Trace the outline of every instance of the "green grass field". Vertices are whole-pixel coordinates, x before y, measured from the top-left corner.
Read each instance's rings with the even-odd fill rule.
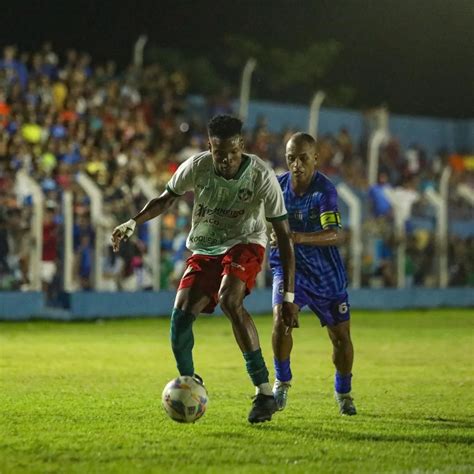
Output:
[[[311,316],[301,316],[301,329],[296,332],[293,359],[294,384],[287,410],[277,414],[272,422],[253,426],[246,421],[253,391],[244,369],[243,359],[233,339],[227,319],[203,317],[195,324],[196,341],[195,356],[196,368],[203,377],[209,390],[210,402],[206,415],[197,424],[181,425],[168,419],[161,407],[161,391],[166,382],[176,374],[168,340],[168,323],[167,319],[145,320],[122,320],[88,323],[63,323],[41,322],[0,324],[0,473],[42,472],[112,473],[151,472],[227,472],[374,473],[474,473],[474,429],[473,342],[474,312],[465,310],[438,310],[422,312],[353,312],[353,336],[356,352],[353,387],[359,414],[351,419],[338,415],[332,392],[333,369],[330,360],[330,346],[326,333]],[[267,362],[271,362],[270,341],[271,317],[256,317]]]

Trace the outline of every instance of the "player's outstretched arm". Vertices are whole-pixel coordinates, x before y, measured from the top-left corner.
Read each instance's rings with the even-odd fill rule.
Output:
[[[166,189],[159,197],[154,199],[150,200],[138,214],[133,218],[136,222],[139,225],[160,215],[168,209],[168,208],[180,197],[176,195],[171,193]]]
[[[299,244],[317,246],[338,246],[342,244],[344,239],[342,234],[338,228],[330,228],[317,232],[293,232],[292,234],[294,243]]]
[[[121,240],[128,240],[133,234],[137,224],[139,225],[160,215],[169,208],[178,197],[166,190],[157,198],[150,200],[140,212],[134,217],[128,221],[117,226],[114,230],[111,237],[114,252],[118,251]]]
[[[298,306],[294,302],[295,268],[295,257],[292,239],[288,221],[286,218],[285,220],[275,221],[272,222],[274,232],[277,238],[280,257],[284,275],[284,300],[282,304],[282,313],[283,319],[287,327],[299,327],[298,320]]]
[[[291,232],[293,241],[294,244],[298,244],[320,246],[338,246],[344,244],[344,238],[341,232],[337,228],[332,228],[317,232]],[[272,232],[270,236],[270,243],[271,247],[277,247],[278,245],[276,233]]]

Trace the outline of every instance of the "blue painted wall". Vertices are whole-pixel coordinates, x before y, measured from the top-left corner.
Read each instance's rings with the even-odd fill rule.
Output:
[[[168,316],[172,310],[175,295],[175,291],[162,291],[158,292],[150,292],[128,293],[124,292],[114,293],[76,292],[69,295],[68,309],[44,308],[42,293],[0,293],[0,320],[14,320],[18,321],[34,319],[79,320],[101,319],[124,317],[147,317]],[[403,290],[389,289],[363,289],[350,291],[350,300],[352,309],[365,309],[388,310],[445,307],[472,307],[474,316],[474,290],[470,288],[450,288],[445,290],[422,288],[412,288]],[[260,314],[271,313],[271,289],[254,291],[246,300],[246,308],[253,314]],[[215,314],[223,314],[219,309]]]
[[[453,152],[457,151],[470,152],[474,151],[474,120],[441,119],[426,117],[419,117],[391,114],[389,118],[389,128],[391,135],[397,137],[404,148],[414,143],[419,144],[431,154],[443,149]],[[266,116],[271,131],[278,132],[287,127],[292,127],[296,129],[307,130],[309,115],[308,107],[288,104],[277,104],[261,101],[251,101],[249,108],[248,126],[253,127],[260,115]],[[336,133],[343,127],[347,128],[354,140],[358,142],[363,138],[365,131],[365,122],[363,114],[354,110],[323,108],[320,113],[318,134]]]
[[[29,319],[40,314],[44,311],[44,301],[43,294],[39,292],[0,292],[0,320],[18,320]]]
[[[440,119],[429,117],[420,117],[390,114],[389,121],[389,128],[392,135],[398,137],[403,146],[407,147],[413,143],[417,143],[427,150],[431,155],[441,149],[445,149],[451,152],[459,151],[467,153],[474,152],[474,119],[461,120],[449,119]],[[305,105],[276,103],[267,101],[252,100],[249,105],[249,113],[246,125],[252,129],[255,125],[259,116],[266,116],[269,128],[272,132],[278,132],[287,127],[302,130],[307,130],[309,115],[309,107]],[[365,127],[365,121],[362,113],[356,110],[328,108],[323,107],[320,114],[319,127],[319,135],[338,132],[341,127],[346,127],[357,143],[363,138]],[[191,111],[206,117],[207,113],[205,100],[199,96],[190,96],[189,105]],[[233,109],[238,111],[238,101],[233,101]]]

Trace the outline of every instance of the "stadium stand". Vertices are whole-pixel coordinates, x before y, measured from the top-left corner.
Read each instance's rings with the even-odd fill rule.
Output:
[[[51,305],[58,301],[62,290],[63,220],[61,201],[64,190],[73,192],[74,235],[73,290],[88,290],[92,288],[93,257],[95,230],[91,220],[91,202],[75,177],[81,172],[91,177],[103,193],[106,237],[112,228],[142,207],[147,200],[134,179],[142,175],[160,191],[182,161],[207,147],[206,118],[215,113],[232,111],[232,103],[225,97],[207,101],[207,117],[194,113],[188,102],[187,77],[180,71],[167,72],[158,64],[131,66],[120,72],[114,61],[96,65],[88,54],[70,50],[62,59],[46,43],[41,50],[31,54],[18,52],[14,46],[5,47],[0,65],[0,290],[29,290],[32,204],[31,190],[22,175],[26,174],[39,183],[45,196],[41,277],[43,288]],[[367,180],[367,138],[356,142],[347,129],[342,127],[319,138],[320,169],[336,182],[344,182],[360,197],[364,205],[362,287],[396,287],[395,240],[392,206],[385,198],[383,188],[391,188],[405,204],[411,216],[407,223],[406,286],[436,287],[438,283],[435,267],[436,243],[433,210],[422,193],[428,188],[437,188],[443,168],[448,165],[452,170],[449,199],[449,216],[454,230],[458,221],[471,222],[471,226],[449,234],[449,286],[474,286],[474,252],[473,207],[457,194],[460,184],[472,192],[474,185],[474,159],[467,155],[440,152],[433,155],[416,144],[404,149],[395,136],[381,148],[378,184],[369,187]],[[118,255],[113,254],[107,242],[102,271],[105,291],[151,289],[148,228],[143,225],[137,238],[123,245]],[[173,289],[178,281],[188,254],[184,244],[191,217],[190,200],[186,200],[163,217],[161,225],[161,289]],[[284,143],[294,130],[290,127],[277,133],[268,128],[268,118],[262,117],[246,133],[247,150],[270,162],[277,172],[284,170]],[[348,249],[344,248],[347,265],[351,272]],[[347,209],[341,204],[343,216],[347,220]]]

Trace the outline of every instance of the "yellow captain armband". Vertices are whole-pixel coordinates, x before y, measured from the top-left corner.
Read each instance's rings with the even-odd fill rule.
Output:
[[[321,228],[325,229],[329,227],[337,227],[342,228],[340,214],[339,212],[332,211],[328,211],[321,214],[320,215]]]

